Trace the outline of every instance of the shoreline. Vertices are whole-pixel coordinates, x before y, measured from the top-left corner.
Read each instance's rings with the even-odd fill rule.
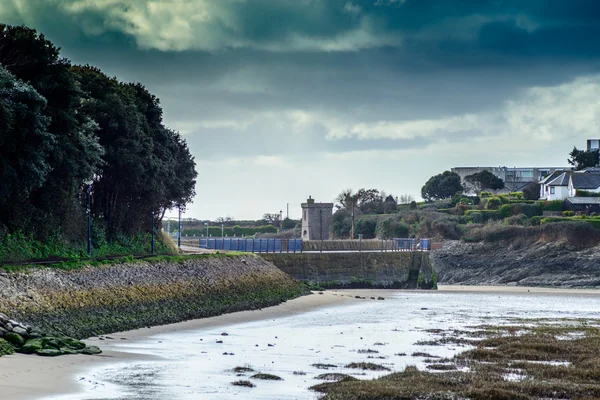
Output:
[[[321,308],[338,306],[353,300],[355,295],[368,296],[380,296],[399,291],[395,289],[342,289],[326,291],[321,294],[314,292],[310,295],[291,300],[276,306],[258,310],[237,312],[209,318],[192,320],[178,323],[109,334],[103,340],[98,337],[86,339],[86,344],[99,346],[104,352],[99,356],[70,355],[53,358],[19,354],[0,357],[0,392],[7,398],[30,399],[49,398],[62,395],[76,394],[82,390],[82,386],[77,382],[83,378],[78,376],[82,371],[92,368],[97,368],[105,364],[152,359],[156,357],[121,350],[116,344],[125,340],[134,341],[165,333],[189,331],[212,327],[226,326],[241,323],[286,317],[300,314]],[[509,286],[483,286],[439,285],[438,292],[451,293],[492,293],[542,295],[565,295],[600,296],[600,290],[588,289],[573,289]]]

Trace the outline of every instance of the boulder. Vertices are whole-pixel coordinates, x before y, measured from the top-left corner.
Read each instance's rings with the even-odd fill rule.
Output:
[[[102,354],[101,353],[103,352],[96,346],[88,346],[86,347],[80,351],[81,354],[92,355]]]
[[[47,349],[42,349],[36,350],[36,352],[35,353],[41,356],[45,356],[50,357],[58,356],[64,354],[63,351],[56,349],[49,348]]]
[[[16,326],[12,328],[14,333],[18,334],[24,338],[26,338],[28,337],[28,333],[26,329],[21,326]]]
[[[5,334],[9,332],[1,326],[0,327],[0,338],[4,337]]]
[[[8,342],[17,347],[22,347],[25,343],[25,341],[22,336],[17,333],[13,332],[8,332],[8,333],[4,335],[4,337]]]
[[[7,317],[4,313],[0,313],[0,322],[4,323],[9,321],[8,315]]]
[[[67,347],[74,350],[81,350],[85,348],[86,347],[85,343],[75,339],[66,337],[68,338],[63,338],[62,341],[63,346],[60,347]]]
[[[26,342],[19,350],[20,353],[28,354],[32,354],[39,350],[43,349],[44,346],[43,339],[37,338],[35,339],[31,339]]]

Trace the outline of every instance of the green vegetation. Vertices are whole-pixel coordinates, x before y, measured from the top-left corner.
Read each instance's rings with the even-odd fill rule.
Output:
[[[277,381],[284,380],[280,377],[272,374],[264,373],[259,373],[252,376],[250,377],[254,379],[265,380],[270,380]]]
[[[251,382],[246,380],[239,380],[231,383],[232,385],[236,386],[240,386],[252,388],[256,386]]]
[[[575,146],[572,151],[569,153],[569,157],[568,161],[570,165],[574,166],[576,170],[581,170],[588,167],[594,167],[598,166],[599,158],[599,150],[578,150]]]
[[[0,25],[0,159],[0,247],[2,253],[0,261],[55,257],[80,258],[87,241],[87,208],[89,195],[92,221],[92,248],[95,256],[118,254],[144,254],[149,244],[146,234],[152,230],[151,217],[153,211],[158,215],[156,228],[160,228],[160,220],[167,209],[187,204],[195,194],[195,164],[185,141],[180,134],[164,126],[160,101],[140,83],[127,83],[106,75],[93,66],[74,66],[61,56],[58,48],[35,30],[22,26]]]
[[[395,373],[372,380],[345,380],[317,385],[311,389],[325,394],[324,400],[456,399],[497,400],[501,399],[532,400],[541,398],[582,399],[594,400],[600,397],[600,385],[597,378],[600,365],[597,355],[600,350],[600,331],[597,321],[563,320],[558,323],[554,320],[546,322],[531,320],[523,320],[522,325],[478,326],[468,331],[448,331],[436,332],[443,338],[449,337],[469,343],[476,348],[459,354],[452,359],[432,362],[426,367],[437,372],[420,371],[414,366],[406,367],[404,371]]]
[[[427,201],[440,200],[450,198],[458,192],[463,192],[464,189],[461,183],[461,179],[459,175],[450,171],[446,171],[441,174],[431,177],[426,183],[421,190],[421,197]]]

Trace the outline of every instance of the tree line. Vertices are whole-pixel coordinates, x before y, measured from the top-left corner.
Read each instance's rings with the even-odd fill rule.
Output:
[[[35,30],[22,26],[0,25],[0,234],[21,231],[39,240],[57,237],[66,241],[79,241],[85,238],[87,193],[89,181],[94,234],[105,241],[149,231],[151,227],[151,213],[156,211],[159,221],[169,208],[186,205],[195,196],[195,163],[184,138],[163,124],[160,100],[139,83],[127,83],[106,75],[100,69],[89,65],[79,66],[60,56],[60,49]]]

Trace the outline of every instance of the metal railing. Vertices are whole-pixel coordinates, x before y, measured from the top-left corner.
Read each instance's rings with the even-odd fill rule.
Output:
[[[253,239],[237,238],[200,238],[198,247],[213,250],[236,251],[258,253],[291,253],[302,252],[302,239],[286,239],[264,238]]]

